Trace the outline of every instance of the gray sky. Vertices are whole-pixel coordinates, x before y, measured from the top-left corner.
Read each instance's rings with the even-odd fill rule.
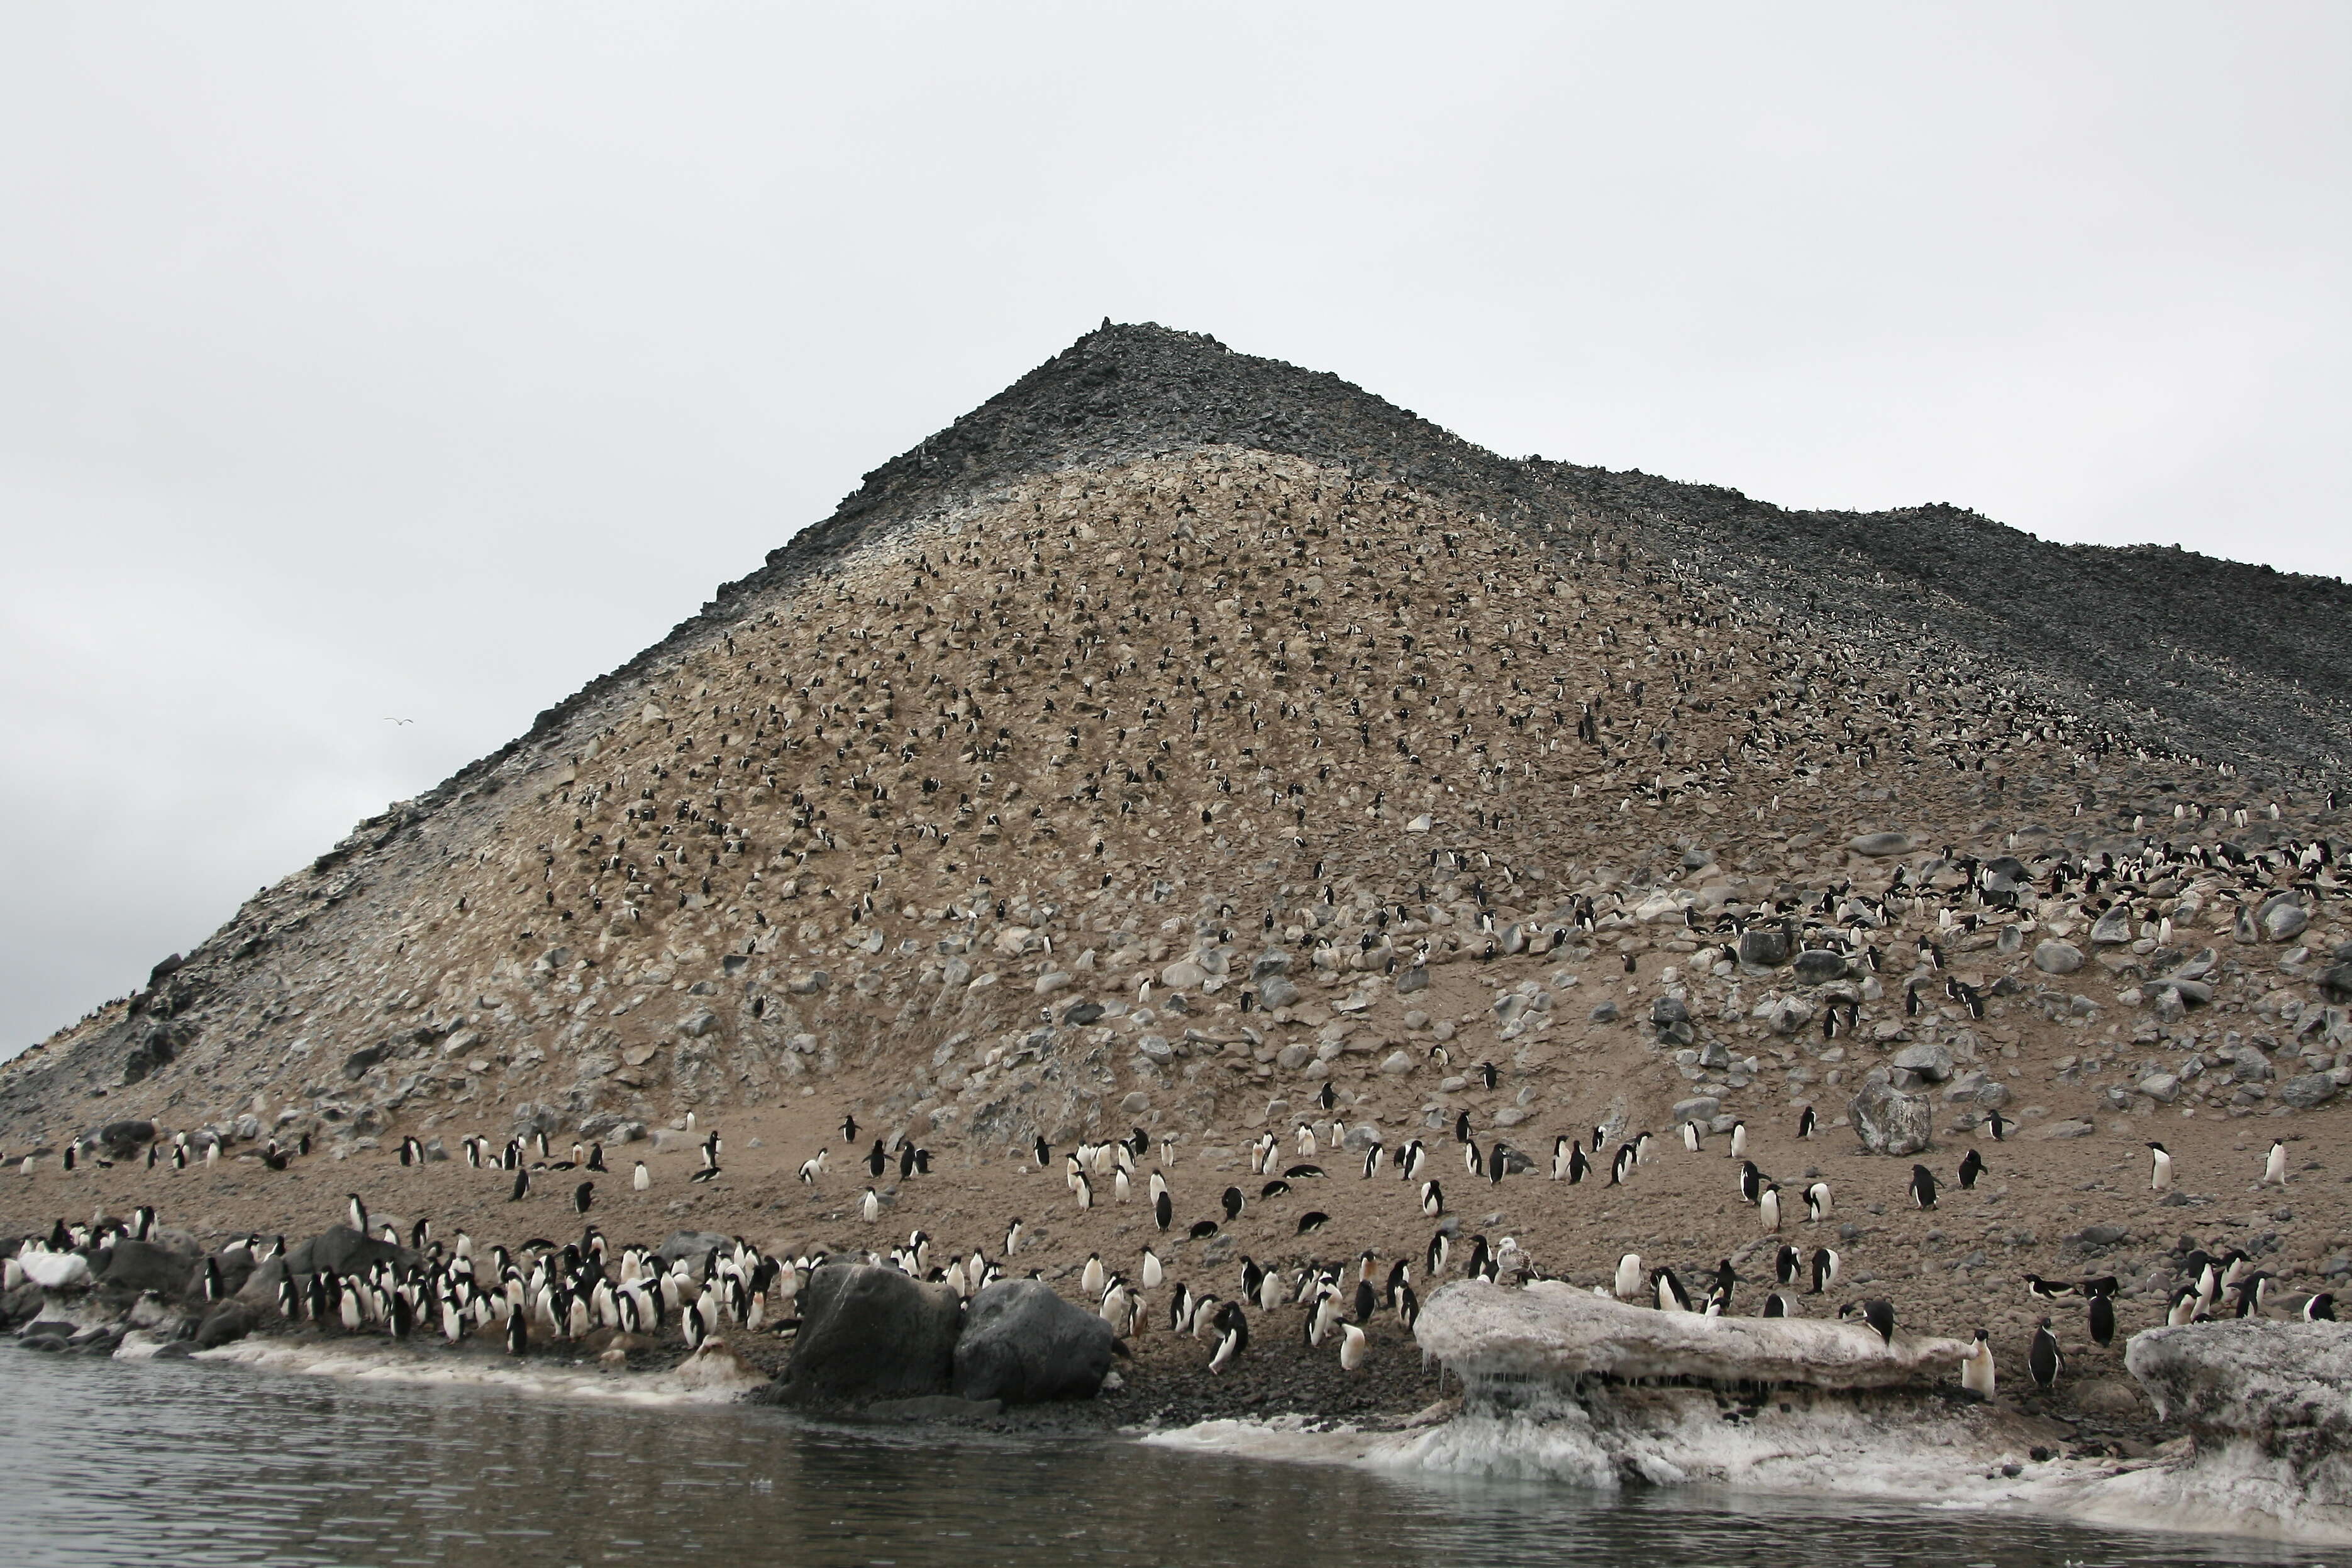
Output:
[[[1334,371],[1490,447],[1721,483],[1782,504],[1872,507],[1948,499],[2051,538],[2163,542],[2300,570],[2352,575],[2347,216],[2352,214],[2352,6],[15,6],[0,23],[0,779],[12,876],[0,909],[0,1055],[116,995],[366,816],[520,732],[536,711],[642,647],[897,454],[1109,316],[1211,331],[1236,348]]]

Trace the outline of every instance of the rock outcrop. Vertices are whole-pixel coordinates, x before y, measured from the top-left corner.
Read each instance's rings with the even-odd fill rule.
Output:
[[[1883,1388],[1955,1375],[1965,1345],[1952,1339],[1916,1336],[1899,1329],[1890,1343],[1860,1322],[1716,1317],[1630,1306],[1559,1281],[1538,1281],[1516,1290],[1477,1281],[1459,1281],[1441,1288],[1426,1301],[1413,1333],[1422,1348],[1469,1380],[1505,1377],[1565,1382],[1595,1375],[1621,1380],[1684,1378],[1723,1384],[1798,1385],[1829,1390]]]
[[[800,1290],[802,1322],[782,1384],[793,1402],[835,1405],[945,1394],[950,1386],[963,1305],[951,1288],[918,1281],[896,1269],[865,1264],[831,1264],[813,1271]]]
[[[972,1297],[953,1354],[953,1392],[963,1399],[1019,1404],[1093,1397],[1111,1368],[1114,1337],[1110,1324],[1034,1280],[1013,1280],[995,1283]]]

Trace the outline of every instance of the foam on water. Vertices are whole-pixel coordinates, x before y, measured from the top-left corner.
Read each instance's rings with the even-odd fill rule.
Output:
[[[698,1375],[685,1369],[662,1373],[611,1372],[542,1359],[511,1361],[488,1355],[420,1352],[373,1342],[313,1343],[255,1337],[196,1354],[191,1358],[258,1369],[354,1381],[444,1386],[497,1388],[520,1394],[642,1406],[666,1406],[729,1403],[756,1385],[726,1375]],[[143,1346],[127,1358],[154,1354]]]

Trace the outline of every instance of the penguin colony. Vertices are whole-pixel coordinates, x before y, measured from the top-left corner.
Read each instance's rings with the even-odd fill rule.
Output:
[[[1981,1313],[2004,1349],[2036,1326],[2015,1280],[2116,1271],[2123,1333],[2197,1251],[2245,1254],[2309,1294],[2344,1272],[2314,1164],[2352,1064],[2335,784],[2169,748],[2092,698],[2014,676],[2005,653],[1885,626],[1826,633],[1801,603],[1645,553],[1631,503],[1601,492],[1548,517],[1481,510],[1391,472],[1207,444],[1040,472],[940,502],[821,562],[790,553],[508,748],[257,894],[211,942],[0,1072],[0,1148],[26,1166],[19,1225],[73,1204],[60,1183],[154,1203],[147,1172],[221,1179],[203,1201],[224,1231],[315,1225],[306,1194],[233,1176],[304,1178],[307,1146],[385,1169],[404,1207],[439,1211],[458,1135],[527,1125],[606,1145],[725,1108],[738,1146],[604,1178],[508,1169],[486,1203],[677,1205],[806,1256],[883,1225],[991,1231],[1018,1212],[1057,1282],[1093,1252],[1134,1287],[1146,1230],[1172,1286],[1239,1301],[1237,1250],[1339,1291],[1367,1249],[1428,1287],[1433,1232],[1454,1274],[1490,1231],[1570,1277],[1609,1282],[1627,1249],[1702,1280],[1806,1227],[1897,1312],[1960,1333]],[[1941,1153],[1860,1163],[1846,1102],[1875,1078],[1930,1096]],[[1091,1168],[1048,1207],[1033,1150],[1129,1147],[1133,1125],[1174,1158]],[[2294,1153],[2259,1207],[2231,1186],[2242,1131],[2282,1111]],[[828,1124],[845,1100],[887,1134],[890,1169]],[[2147,1142],[2182,1155],[2179,1186],[2147,1186]],[[98,1136],[104,1121],[158,1124],[142,1153]],[[1674,1148],[1736,1176],[1685,1179]],[[946,1181],[896,1168],[921,1143]]]

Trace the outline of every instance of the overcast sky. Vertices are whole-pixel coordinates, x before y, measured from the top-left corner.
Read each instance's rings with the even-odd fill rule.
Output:
[[[10,876],[0,907],[0,1055],[119,994],[365,817],[520,733],[537,711],[649,643],[896,455],[1108,317],[1209,330],[1236,348],[1337,371],[1489,447],[1722,483],[1782,504],[1874,508],[1944,499],[2060,540],[2158,541],[2305,570],[2352,575],[2347,193],[2352,190],[2352,6],[2325,5],[1116,6],[369,5],[14,5],[0,27],[0,792]]]

